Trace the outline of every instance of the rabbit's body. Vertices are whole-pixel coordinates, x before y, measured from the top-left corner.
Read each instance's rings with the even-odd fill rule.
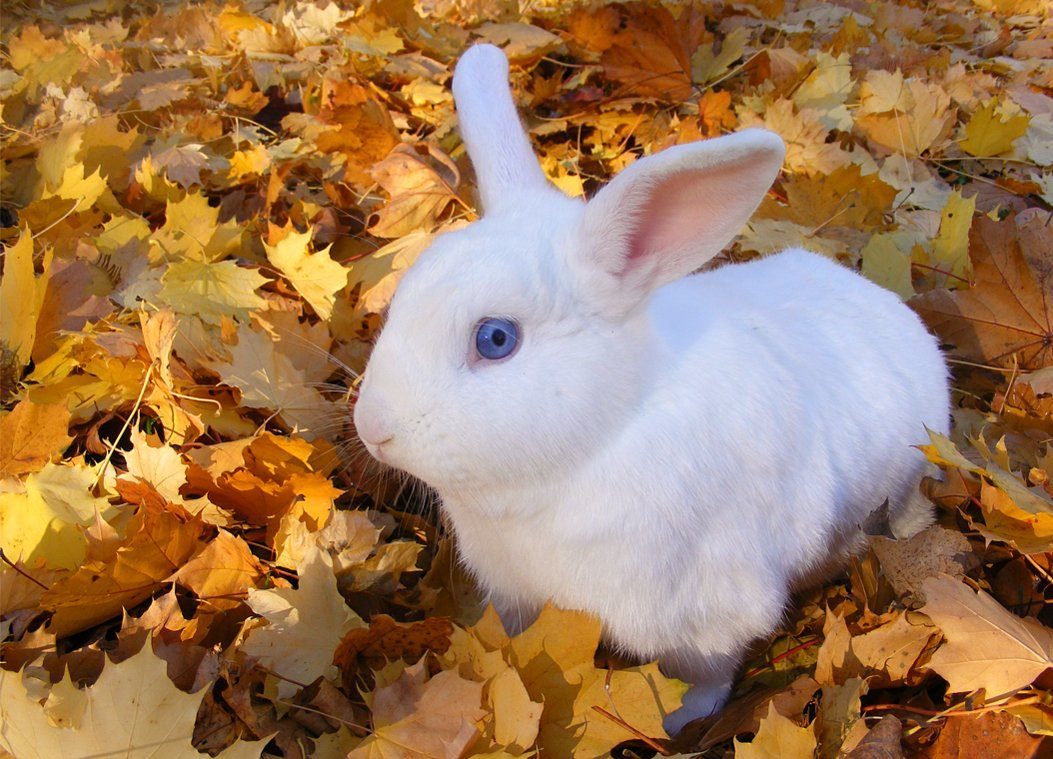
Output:
[[[653,330],[655,352],[627,371],[653,372],[642,383],[649,388],[617,433],[578,469],[531,485],[476,493],[440,492],[467,563],[512,629],[527,625],[544,602],[591,611],[603,619],[606,638],[623,651],[647,659],[659,658],[688,680],[699,683],[714,658],[727,663],[719,674],[723,684],[748,643],[776,627],[792,587],[817,579],[861,547],[861,523],[888,498],[893,524],[923,527],[928,515],[917,511],[916,495],[925,460],[910,444],[922,441],[925,426],[945,434],[948,403],[944,364],[934,339],[895,296],[816,254],[794,250],[748,264],[729,266],[674,282],[657,292],[644,318]]]
[[[459,64],[453,88],[488,213],[481,221],[437,239],[402,279],[354,406],[356,428],[373,455],[432,484],[453,524],[462,556],[511,628],[524,627],[545,601],[596,613],[615,647],[653,659],[695,686],[666,724],[672,731],[722,705],[745,647],[775,629],[793,587],[828,576],[862,543],[860,524],[888,498],[894,528],[911,532],[930,519],[916,492],[925,460],[912,446],[925,440],[925,426],[946,432],[949,402],[946,370],[935,341],[899,298],[833,262],[799,249],[686,277],[719,252],[748,218],[782,165],[782,140],[760,129],[667,150],[631,164],[589,203],[569,200],[550,188],[532,157],[504,81],[508,64],[494,47],[477,46]]]

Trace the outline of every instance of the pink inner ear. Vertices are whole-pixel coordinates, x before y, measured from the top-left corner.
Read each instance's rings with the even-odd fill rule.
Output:
[[[645,188],[641,188],[638,197],[644,198],[633,220],[627,259],[623,262],[622,275],[650,267],[662,279],[686,275],[721,250],[708,250],[737,233],[743,221],[742,208],[755,201],[755,189],[749,173],[755,169],[754,162],[704,170],[685,170],[671,174]]]

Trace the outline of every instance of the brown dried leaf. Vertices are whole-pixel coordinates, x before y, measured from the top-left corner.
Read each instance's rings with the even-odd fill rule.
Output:
[[[969,289],[956,291],[934,290],[914,298],[911,304],[943,340],[953,345],[957,354],[970,360],[1007,366],[1017,365],[1023,369],[1038,369],[1053,364],[1053,267],[1047,252],[1053,248],[1053,226],[1048,223],[1049,214],[1026,212],[999,222],[983,216],[975,219],[970,236],[970,250],[974,269],[973,284]]]

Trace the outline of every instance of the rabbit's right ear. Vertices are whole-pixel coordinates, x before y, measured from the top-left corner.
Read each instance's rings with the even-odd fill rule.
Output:
[[[640,304],[656,288],[695,271],[721,251],[745,225],[780,171],[786,147],[778,134],[762,129],[749,129],[731,135],[673,147],[636,161],[615,177],[587,204],[579,235],[578,265],[591,281],[589,289],[602,300],[606,311],[626,313]]]
[[[478,44],[467,50],[461,57],[456,67],[452,86],[459,123],[459,129],[475,169],[485,212],[491,212],[505,204],[514,204],[523,193],[536,189],[553,189],[540,167],[515,107],[508,79],[508,61],[502,50],[490,44]]]

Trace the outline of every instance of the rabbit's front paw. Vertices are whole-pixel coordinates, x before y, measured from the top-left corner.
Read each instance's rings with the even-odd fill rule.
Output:
[[[730,680],[719,684],[714,683],[692,686],[685,695],[680,708],[666,716],[663,721],[663,727],[669,735],[676,736],[688,723],[715,713],[724,705],[730,692],[732,684]]]

